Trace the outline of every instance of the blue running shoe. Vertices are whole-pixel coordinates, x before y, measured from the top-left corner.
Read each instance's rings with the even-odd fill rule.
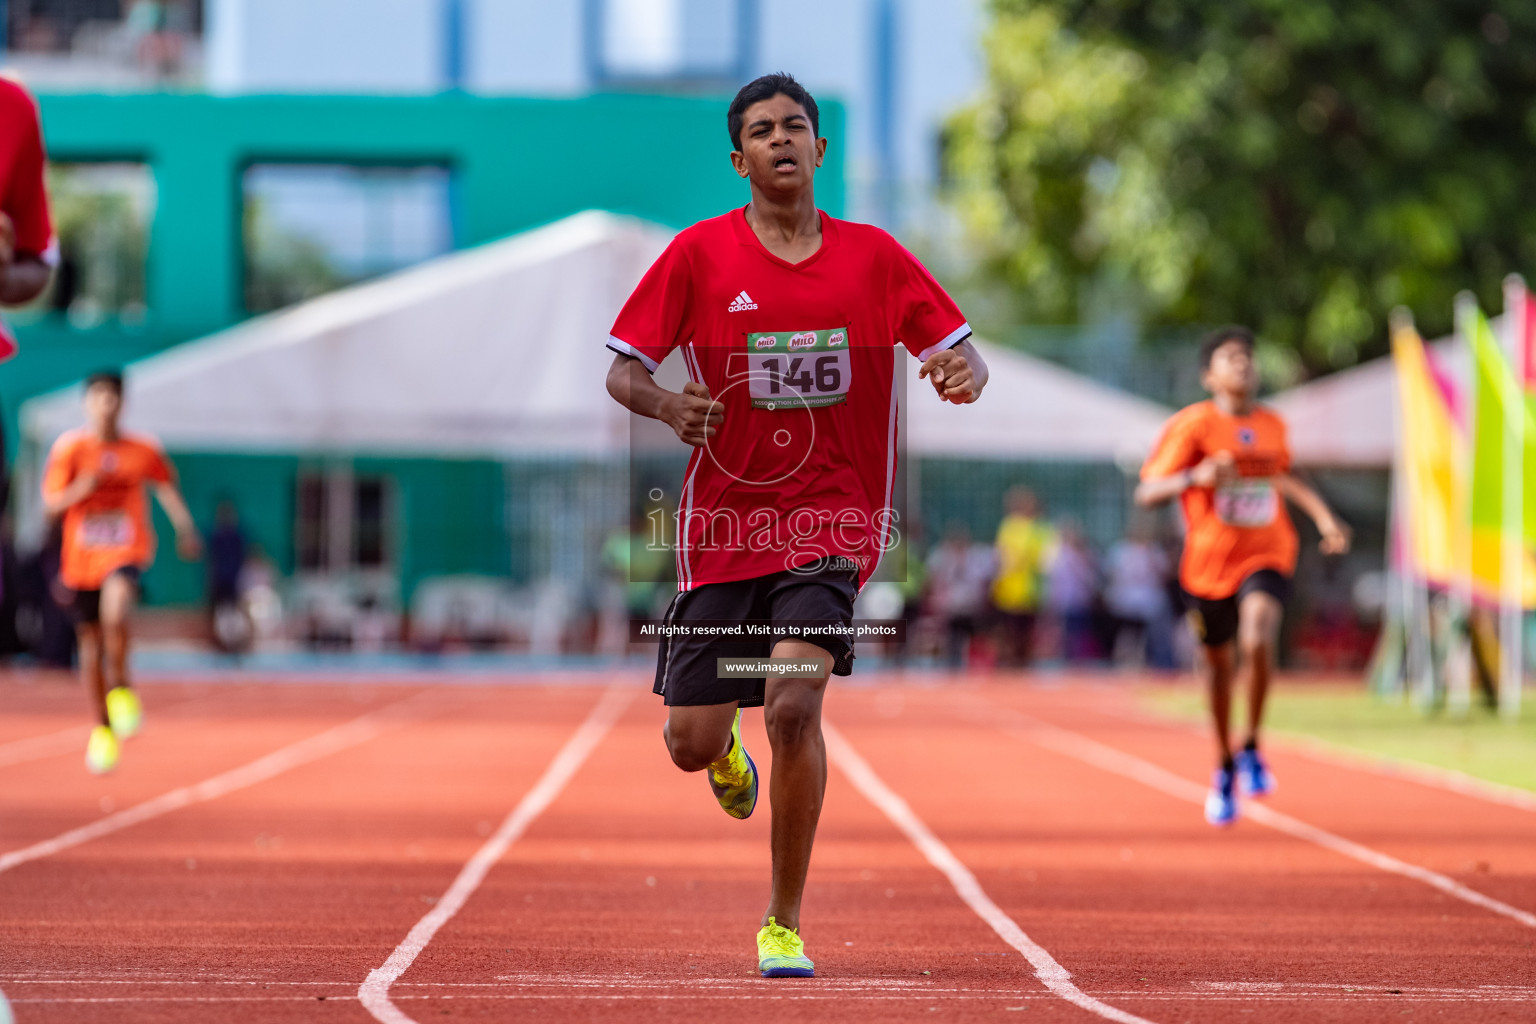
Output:
[[[1266,797],[1275,791],[1275,780],[1257,749],[1245,748],[1236,754],[1235,763],[1240,790],[1245,797]]]
[[[1206,798],[1204,809],[1206,821],[1214,826],[1223,827],[1231,825],[1238,817],[1238,806],[1235,793],[1235,781],[1233,772],[1225,769],[1218,768],[1213,777],[1212,787]]]

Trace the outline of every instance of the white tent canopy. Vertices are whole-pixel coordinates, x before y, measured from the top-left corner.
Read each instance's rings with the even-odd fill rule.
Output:
[[[1158,404],[1118,390],[1040,359],[979,341],[976,346],[989,366],[990,380],[980,401],[960,407],[939,401],[926,381],[916,381],[916,362],[912,363],[907,415],[910,453],[976,458],[1116,461],[1136,466],[1146,456],[1170,410]]]
[[[628,449],[628,415],[605,393],[605,374],[613,354],[602,344],[623,301],[671,237],[656,225],[591,211],[523,234],[306,302],[134,364],[128,376],[127,426],[157,436],[169,450],[192,451],[431,454],[507,457],[526,454],[618,456]],[[937,401],[910,361],[908,449],[913,454],[1000,458],[1107,460],[1141,457],[1168,410],[1037,359],[980,343],[993,375],[983,401],[960,408]],[[40,450],[80,419],[78,391],[69,388],[30,400],[21,411],[23,436]]]
[[[1382,357],[1279,393],[1266,402],[1285,418],[1294,460],[1301,465],[1347,468],[1387,468],[1392,464],[1396,442],[1396,377],[1392,357]],[[1464,349],[1454,340],[1444,339],[1429,345],[1440,365],[1456,379],[1463,379]]]
[[[500,242],[450,255],[391,276],[326,295],[133,364],[128,376],[126,425],[156,435],[169,450],[431,453],[496,455],[563,452],[599,455],[624,445],[623,419],[603,389],[610,356],[601,343],[627,293],[668,242],[670,234],[652,224],[587,212]],[[44,443],[80,420],[78,393],[72,389],[28,401],[21,412],[23,434]]]

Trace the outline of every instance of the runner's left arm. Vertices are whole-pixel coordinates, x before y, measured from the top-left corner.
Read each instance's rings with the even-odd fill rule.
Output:
[[[1315,523],[1322,537],[1319,547],[1324,554],[1341,555],[1349,551],[1352,536],[1349,527],[1338,519],[1322,498],[1314,489],[1288,471],[1273,478],[1274,485],[1280,494],[1305,512]]]
[[[989,379],[989,371],[984,359],[968,337],[952,347],[936,353],[924,362],[919,372],[919,378],[928,377],[941,399],[957,404],[965,404],[977,401]]]
[[[152,484],[155,496],[171,521],[176,533],[178,554],[185,560],[196,560],[202,556],[202,541],[183,497],[174,482],[165,481]]]

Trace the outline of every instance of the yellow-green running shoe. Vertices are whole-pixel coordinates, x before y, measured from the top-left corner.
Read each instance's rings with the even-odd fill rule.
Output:
[[[764,977],[814,977],[814,963],[804,955],[803,942],[796,931],[778,925],[775,918],[770,917],[767,924],[761,928],[757,936],[760,974]]]
[[[726,813],[738,819],[748,818],[754,810],[758,791],[758,773],[754,763],[745,750],[740,734],[741,711],[738,707],[732,729],[732,745],[728,754],[722,759],[711,764],[707,771],[710,786],[717,800]]]
[[[139,730],[142,722],[142,705],[136,693],[126,686],[119,686],[107,691],[105,702],[112,733],[121,740],[135,735]]]
[[[103,724],[93,727],[89,736],[85,760],[86,767],[92,774],[104,774],[116,768],[119,756],[119,744],[111,728]]]

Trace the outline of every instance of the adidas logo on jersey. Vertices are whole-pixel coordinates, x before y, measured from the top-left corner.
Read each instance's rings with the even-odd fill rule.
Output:
[[[758,306],[744,290],[733,299],[728,308],[728,312],[736,312],[750,310],[756,310]]]

